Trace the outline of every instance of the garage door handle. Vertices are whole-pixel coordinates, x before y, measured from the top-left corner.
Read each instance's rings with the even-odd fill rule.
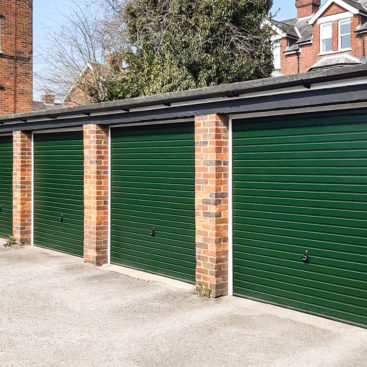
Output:
[[[155,229],[153,226],[152,229],[151,228],[149,235],[150,233],[150,236],[154,237],[155,235]]]
[[[63,222],[63,214],[61,214],[58,218],[58,222],[61,223]]]
[[[305,252],[305,253],[302,258],[302,262],[308,264],[310,262],[309,259],[309,254],[307,249]]]

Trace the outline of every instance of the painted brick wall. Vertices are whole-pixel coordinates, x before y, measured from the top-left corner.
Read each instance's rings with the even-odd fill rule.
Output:
[[[211,115],[209,116],[200,116],[195,118],[196,172],[196,248],[197,263],[196,272],[196,282],[198,290],[204,292],[210,290],[210,297],[218,297],[228,294],[228,158],[228,120],[227,116]]]
[[[4,89],[0,91],[0,115],[13,113],[28,112],[32,110],[32,0],[0,0],[0,13],[3,17],[1,20],[1,42],[0,65],[0,84]]]
[[[32,134],[19,131],[13,133],[13,235],[16,240],[23,245],[31,245],[31,232],[32,210]]]
[[[108,127],[102,127],[94,124],[84,125],[84,209],[84,258],[86,262],[101,265],[107,263],[108,257],[108,210],[109,188],[109,158]]]

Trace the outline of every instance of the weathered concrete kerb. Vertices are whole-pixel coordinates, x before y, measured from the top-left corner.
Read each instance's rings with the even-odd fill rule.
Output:
[[[367,358],[367,330],[276,307],[242,299],[228,297],[217,300],[199,298],[190,290],[177,288],[151,281],[137,279],[84,264],[81,259],[37,248],[0,248],[0,358],[2,366],[188,366],[296,366],[365,367]]]

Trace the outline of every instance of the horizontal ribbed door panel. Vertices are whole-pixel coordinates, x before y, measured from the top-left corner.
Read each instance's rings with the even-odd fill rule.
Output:
[[[262,300],[313,313],[366,326],[367,322],[367,124],[359,122],[362,116],[350,116],[331,117],[326,116],[289,118],[280,120],[234,121],[233,128],[233,194],[234,294]],[[307,249],[309,254],[309,264],[301,260]]]
[[[13,160],[13,153],[12,136],[2,136],[0,139],[0,237],[6,237],[12,234],[12,182]]]
[[[111,262],[191,282],[195,280],[195,173],[194,123],[190,123],[174,124],[133,127],[112,129],[111,156],[112,188],[111,195]],[[154,237],[150,232],[154,227]]]
[[[83,257],[83,224],[84,212],[83,189],[84,172],[83,167],[83,139],[82,132],[61,132],[63,133],[41,134],[34,135],[34,243],[39,246]]]

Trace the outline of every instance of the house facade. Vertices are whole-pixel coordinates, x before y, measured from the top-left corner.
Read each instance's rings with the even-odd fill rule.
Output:
[[[273,32],[272,38],[274,46],[274,75],[284,75],[300,73],[328,67],[339,67],[366,63],[367,41],[366,35],[367,31],[367,0],[328,0],[322,4],[319,0],[296,0],[295,5],[297,9],[297,18],[280,21],[272,20],[270,24]]]
[[[94,99],[90,97],[90,91],[98,91],[103,94],[107,91],[104,88],[105,82],[114,78],[116,72],[118,73],[122,71],[122,57],[120,53],[116,52],[110,52],[105,59],[105,63],[95,63],[89,62],[84,68],[69,91],[64,100],[65,107],[71,107],[93,103],[94,103]]]
[[[73,85],[64,99],[64,103],[66,107],[72,107],[80,105],[85,105],[93,102],[88,94],[88,89],[96,84],[99,75],[100,65],[96,64],[88,63],[82,71],[80,75]]]
[[[32,110],[32,0],[0,0],[0,115],[16,113],[27,112]]]
[[[51,91],[47,91],[47,90],[42,93],[41,97],[41,101],[33,101],[32,106],[32,111],[40,111],[51,110],[63,107],[64,105],[63,103],[59,103],[55,101],[55,94]]]

